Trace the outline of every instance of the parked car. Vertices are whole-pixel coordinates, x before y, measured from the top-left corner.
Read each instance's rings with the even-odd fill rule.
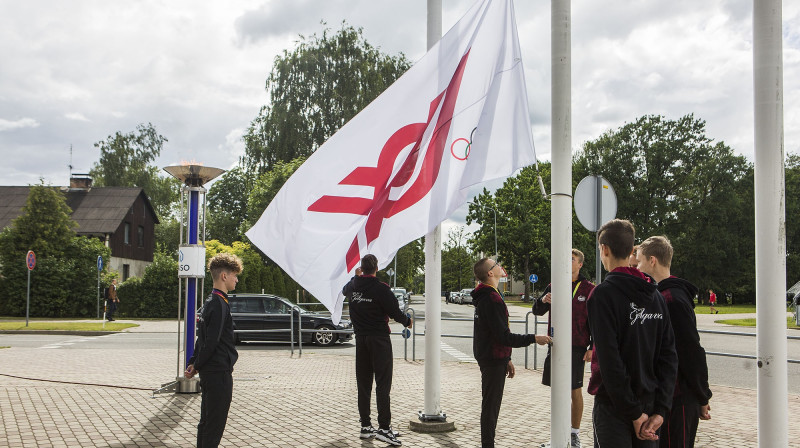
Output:
[[[235,330],[286,330],[273,332],[236,332],[235,337],[237,345],[243,341],[290,341],[290,320],[294,304],[282,297],[265,294],[230,294],[229,301]],[[329,316],[297,307],[294,311],[295,342],[297,341],[298,323],[298,309],[301,316],[303,330],[311,329],[322,330],[348,330],[353,328],[349,320],[342,319],[338,326],[334,325]],[[352,333],[312,332],[314,333],[302,333],[303,342],[312,343],[322,346],[329,346],[339,342],[346,342],[352,339]],[[198,322],[202,308],[197,313]]]
[[[394,292],[394,294],[397,300],[398,300],[398,304],[401,310],[405,310],[407,303],[404,295],[400,292]]]
[[[471,293],[474,289],[462,289],[459,293],[459,304],[472,304],[472,303],[473,297],[472,299]]]

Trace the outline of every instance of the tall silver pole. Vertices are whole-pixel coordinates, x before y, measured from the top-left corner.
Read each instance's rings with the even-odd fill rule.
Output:
[[[597,174],[595,178],[596,182],[596,200],[595,204],[596,208],[595,241],[597,237],[597,232],[603,223],[602,222],[602,177]],[[595,244],[596,252],[596,282],[599,284],[602,280],[602,275],[600,254],[599,245]]]
[[[755,213],[756,257],[757,341],[758,447],[788,446],[788,383],[785,293],[786,256],[785,241],[785,197],[783,131],[782,39],[782,0],[754,0],[753,33],[755,143]]]
[[[496,209],[492,208],[494,216],[494,234],[495,252],[494,250],[495,257],[498,257],[497,238],[496,218]]]
[[[397,254],[396,252],[394,259],[394,272],[393,277],[394,275],[394,283],[393,281],[394,286],[392,287],[396,288],[397,286],[396,282],[397,276]]]
[[[552,205],[551,226],[552,288],[551,321],[554,340],[551,355],[551,442],[553,447],[564,448],[570,445],[570,383],[572,334],[571,273],[572,222],[571,215],[572,206],[571,133],[571,7],[570,0],[552,0],[551,9],[552,131]]]
[[[425,249],[426,257],[425,267],[426,271],[425,282],[425,333],[424,402],[423,420],[436,420],[438,416],[442,415],[441,402],[440,366],[441,352],[441,258],[441,226],[437,225],[433,231],[426,235]],[[427,0],[427,48],[429,49],[441,39],[442,25],[442,9],[441,0]]]

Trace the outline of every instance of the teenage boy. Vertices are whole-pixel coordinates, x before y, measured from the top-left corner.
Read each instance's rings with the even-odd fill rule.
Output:
[[[239,357],[235,345],[233,324],[227,293],[234,290],[238,281],[238,276],[242,271],[242,262],[237,256],[225,253],[218,253],[207,264],[213,280],[213,288],[210,297],[203,306],[193,355],[189,360],[184,376],[189,379],[199,372],[201,389],[201,410],[197,436],[197,448],[213,448],[218,446],[223,435],[232,398],[232,375],[233,367]]]
[[[399,433],[391,428],[390,394],[393,374],[393,355],[388,322],[390,317],[405,327],[412,327],[412,319],[401,311],[397,300],[388,285],[377,279],[378,261],[374,255],[368,254],[362,258],[359,273],[342,289],[349,299],[349,310],[356,340],[356,365],[357,401],[361,426],[360,439],[376,438],[393,446],[400,446]],[[375,430],[371,422],[371,400],[373,380],[376,384],[376,395],[379,429]]]
[[[503,394],[506,375],[512,379],[515,375],[515,368],[511,360],[512,347],[525,347],[535,342],[541,345],[551,342],[550,336],[527,334],[515,334],[510,332],[508,311],[502,295],[497,289],[500,279],[507,274],[498,262],[489,258],[483,258],[476,263],[473,268],[475,276],[480,282],[471,293],[475,309],[474,322],[473,352],[481,371],[482,394],[481,415],[480,419],[482,448],[494,448],[496,427]]]
[[[584,255],[579,249],[572,249],[571,261],[572,265],[572,325],[571,418],[571,448],[580,448],[581,444],[579,436],[579,431],[584,405],[582,393],[585,363],[591,361],[592,355],[590,334],[588,324],[586,301],[595,285],[580,273],[584,260]],[[533,302],[532,310],[535,315],[543,315],[550,311],[552,302],[551,285],[548,285],[541,297]],[[549,348],[543,366],[542,385],[551,386],[551,352]],[[550,442],[540,445],[541,448],[546,448],[550,446]],[[548,316],[548,335],[550,326],[550,320]]]
[[[666,302],[674,332],[678,361],[678,378],[673,397],[671,412],[665,422],[660,435],[660,445],[664,448],[693,448],[699,421],[711,419],[709,401],[712,395],[708,382],[708,371],[705,352],[700,343],[700,338],[697,330],[693,299],[698,292],[698,288],[689,282],[671,275],[670,271],[673,249],[668,239],[663,236],[654,236],[645,240],[639,247],[637,256],[639,270],[653,277],[658,284],[658,288]]]
[[[670,409],[676,380],[678,363],[673,333],[664,299],[653,284],[638,269],[627,266],[633,249],[635,232],[633,225],[627,220],[613,219],[597,230],[601,261],[608,273],[604,280],[594,289],[587,303],[589,323],[594,345],[588,390],[595,398],[593,413],[594,445],[601,448],[658,447],[658,431]]]

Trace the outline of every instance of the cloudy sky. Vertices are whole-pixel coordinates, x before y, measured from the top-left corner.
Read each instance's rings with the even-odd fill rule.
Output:
[[[93,144],[118,131],[132,132],[137,124],[151,122],[169,141],[157,163],[160,167],[193,160],[212,167],[231,168],[243,152],[241,136],[262,105],[270,101],[263,88],[275,57],[294,46],[299,36],[319,33],[326,25],[335,29],[343,22],[363,28],[366,40],[390,54],[404,52],[411,61],[419,60],[426,48],[426,0],[246,0],[230,2],[175,0],[147,0],[131,2],[92,0],[23,2],[0,0],[0,152],[4,169],[0,185],[36,184],[40,178],[53,185],[67,185],[70,161],[77,173],[87,172],[100,156]],[[690,113],[707,121],[708,136],[731,146],[739,153],[753,159],[752,0],[593,1],[572,0],[573,147],[646,114],[660,114],[672,119]],[[532,130],[539,160],[550,160],[550,1],[516,0],[515,5],[528,87]],[[783,6],[785,151],[800,153],[800,2],[788,1]],[[449,29],[467,9],[473,0],[443,0],[443,31]]]

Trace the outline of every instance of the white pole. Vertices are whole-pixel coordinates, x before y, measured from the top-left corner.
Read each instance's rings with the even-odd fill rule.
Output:
[[[571,275],[572,220],[571,215],[572,204],[571,131],[571,11],[570,0],[552,0],[551,15],[552,125],[552,151],[551,202],[552,206],[551,225],[552,288],[551,321],[553,332],[553,343],[551,357],[551,442],[553,447],[564,448],[570,446],[570,413],[571,409],[570,392],[572,332]]]
[[[784,198],[785,194],[783,132],[782,41],[782,0],[754,0],[753,31],[755,145],[755,218],[756,252],[757,345],[758,441],[759,447],[788,447],[788,377],[785,302],[786,286],[785,217]]]
[[[441,228],[439,224],[432,232],[426,235],[425,250],[426,255],[425,272],[425,324],[424,403],[424,420],[435,420],[442,414],[441,403],[440,365],[441,353],[441,300]],[[429,49],[441,39],[442,25],[442,11],[441,0],[427,0],[427,48]]]

